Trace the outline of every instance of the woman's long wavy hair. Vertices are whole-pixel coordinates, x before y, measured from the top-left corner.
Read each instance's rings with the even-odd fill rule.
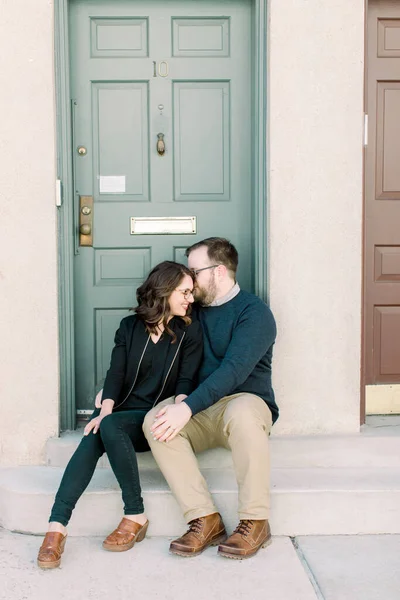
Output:
[[[144,282],[137,290],[136,294],[138,305],[132,309],[144,323],[149,333],[156,334],[158,331],[157,326],[160,322],[164,327],[164,331],[172,337],[172,342],[176,343],[176,336],[168,325],[168,321],[171,315],[169,303],[169,298],[174,290],[178,287],[184,276],[189,275],[194,283],[194,275],[185,265],[171,261],[164,261],[153,268]],[[189,315],[191,308],[190,304],[186,316],[180,317],[188,326],[191,322]]]

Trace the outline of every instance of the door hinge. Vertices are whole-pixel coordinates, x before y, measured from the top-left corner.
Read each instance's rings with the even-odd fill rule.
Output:
[[[62,205],[62,188],[61,181],[60,179],[56,179],[56,205],[57,207],[61,207]]]
[[[368,114],[365,113],[364,116],[364,139],[363,144],[365,148],[368,144]]]

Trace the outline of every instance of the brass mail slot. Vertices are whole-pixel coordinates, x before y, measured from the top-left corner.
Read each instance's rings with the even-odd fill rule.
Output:
[[[131,217],[131,235],[168,235],[191,234],[196,234],[196,216],[190,217]]]

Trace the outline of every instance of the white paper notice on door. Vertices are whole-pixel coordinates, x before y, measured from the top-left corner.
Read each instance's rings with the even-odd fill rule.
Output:
[[[126,180],[125,176],[102,176],[100,175],[99,179],[99,183],[100,193],[106,194],[107,193],[113,194],[120,193],[125,193],[126,189]]]

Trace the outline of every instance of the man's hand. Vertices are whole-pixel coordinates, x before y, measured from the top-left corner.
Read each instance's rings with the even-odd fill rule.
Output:
[[[177,404],[181,403],[184,399],[188,397],[186,394],[182,394],[175,396],[175,404]]]
[[[102,398],[103,389],[101,389],[97,394],[95,400],[95,408],[101,408],[102,404],[101,402]]]
[[[168,442],[174,439],[181,429],[185,426],[192,416],[192,411],[186,403],[182,402],[179,404],[168,405],[160,410],[157,414],[151,430],[155,439],[162,442]]]

